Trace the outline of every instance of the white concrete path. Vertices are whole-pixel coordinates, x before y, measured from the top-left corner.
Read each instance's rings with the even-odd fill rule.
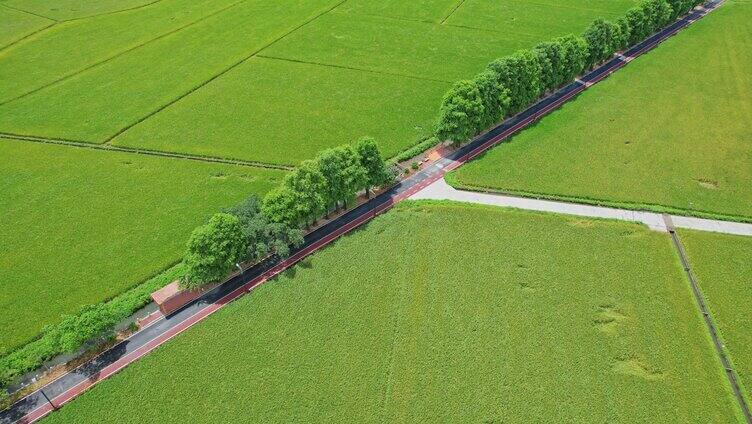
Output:
[[[496,194],[490,194],[458,190],[448,185],[442,178],[412,196],[411,199],[449,200],[472,203],[476,203],[529,210],[548,212],[579,216],[612,219],[643,223],[653,230],[666,232],[668,230],[662,215],[658,213],[636,211],[571,203],[518,197]],[[671,215],[674,227],[747,236],[752,236],[752,224],[714,220],[690,217]]]

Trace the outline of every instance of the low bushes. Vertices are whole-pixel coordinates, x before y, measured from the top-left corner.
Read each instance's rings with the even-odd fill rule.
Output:
[[[443,98],[435,130],[435,136],[440,140],[449,140],[456,144],[465,142],[494,123],[501,121],[506,116],[515,114],[528,107],[544,93],[558,88],[572,81],[585,70],[610,58],[615,52],[638,43],[702,2],[702,0],[644,0],[614,22],[598,18],[579,36],[570,35],[539,44],[530,50],[523,50],[491,62],[485,71],[471,80],[465,80],[455,83]]]
[[[182,265],[177,265],[134,288],[108,301],[87,307],[77,314],[64,316],[59,324],[46,327],[40,338],[14,351],[0,359],[0,387],[5,387],[24,374],[38,369],[44,362],[61,354],[74,352],[83,346],[89,340],[105,337],[112,332],[114,326],[128,317],[151,301],[150,294],[177,278],[185,271]]]

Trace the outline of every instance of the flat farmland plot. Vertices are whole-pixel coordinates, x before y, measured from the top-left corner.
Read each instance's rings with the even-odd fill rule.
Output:
[[[414,203],[401,205],[282,276],[223,309],[175,340],[89,391],[48,418],[48,422],[300,422],[636,422],[729,423],[740,418],[668,236],[640,226],[614,222],[585,220],[470,205]]]
[[[103,142],[183,95],[187,94],[220,73],[311,18],[331,7],[333,0],[304,1],[300,0],[285,0],[272,2],[257,1],[242,3],[195,24],[187,30],[176,32],[121,55],[99,66],[12,102],[0,106],[0,131],[17,134],[68,139],[91,142]]]
[[[688,231],[680,231],[681,240],[687,253],[690,264],[721,333],[724,343],[746,392],[748,402],[752,402],[752,315],[749,310],[752,303],[752,238],[704,232]]]
[[[61,314],[77,312],[82,306],[105,300],[143,281],[179,259],[191,230],[221,208],[232,205],[251,193],[262,194],[281,180],[282,172],[255,168],[190,161],[5,140],[0,140],[0,188],[3,194],[0,201],[0,354],[36,336],[43,326],[58,322]]]
[[[57,20],[64,20],[75,19],[94,15],[111,13],[140,7],[159,2],[154,0],[98,0],[92,1],[70,0],[56,0],[53,2],[46,0],[3,0],[5,4],[13,7]]]
[[[482,0],[466,0],[451,16],[445,23],[498,32],[505,35],[520,34],[547,39],[572,33],[579,34],[596,18],[617,19],[638,2],[632,0],[602,1],[575,0],[553,1],[526,0],[504,1]]]
[[[432,22],[439,22],[454,11],[462,2],[462,0],[414,0],[410,1],[398,0],[384,0],[380,1],[364,0],[349,0],[339,9],[349,13],[368,15],[373,15],[394,18]]]
[[[344,13],[330,13],[261,52],[264,57],[274,57],[322,64],[342,66],[401,75],[442,80],[449,83],[472,76],[484,69],[491,60],[511,53],[517,50],[530,47],[542,39],[523,35],[509,34],[503,36],[493,33],[424,22],[407,22],[376,16],[361,16]]]
[[[511,192],[661,211],[670,211],[752,221],[752,120],[752,75],[748,71],[752,62],[752,51],[744,46],[752,45],[752,28],[747,24],[752,17],[752,3],[729,1],[704,19],[664,43],[653,52],[637,60],[503,145],[498,146],[480,159],[459,169],[454,176],[454,183],[464,187],[479,187]]]
[[[11,44],[27,36],[52,24],[54,21],[37,16],[5,7],[0,2],[0,50]]]
[[[115,145],[238,158],[250,158],[263,162],[296,165],[302,160],[310,158],[323,149],[351,142],[362,136],[375,136],[385,156],[394,156],[406,146],[405,141],[412,141],[431,133],[436,106],[448,87],[445,83],[413,79],[408,84],[402,77],[261,58],[252,58],[208,86],[147,121],[133,128],[114,140]],[[432,99],[428,103],[409,99]]]
[[[237,2],[237,0],[163,0],[150,6],[130,11],[69,22],[59,23],[37,35],[0,52],[0,104],[4,103],[49,85],[61,79],[75,75],[96,64],[113,58],[127,51],[152,42],[169,33],[199,22]],[[2,28],[12,28],[9,24]]]

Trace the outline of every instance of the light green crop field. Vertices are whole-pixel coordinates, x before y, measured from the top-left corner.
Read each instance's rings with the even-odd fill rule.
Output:
[[[691,295],[688,284],[667,236],[633,224],[587,220],[469,205],[411,202],[400,206],[245,297],[233,303],[163,347],[95,387],[48,418],[47,422],[366,422],[636,422],[730,423],[741,419]]]
[[[0,2],[0,50],[28,36],[33,33],[53,24],[52,20],[47,19],[17,10],[5,7]]]
[[[165,0],[126,10],[60,23],[0,53],[0,132],[21,135],[130,146],[275,163],[293,164],[310,157],[311,152],[366,135],[376,136],[390,156],[416,143],[432,127],[442,95],[451,82],[474,75],[493,59],[566,32],[580,32],[594,18],[626,10],[628,1],[601,8],[588,6],[589,2],[571,0],[566,7],[525,3],[527,19],[540,21],[539,29],[526,34],[502,25],[492,31],[451,24],[456,14],[463,14],[465,21],[489,12],[507,14],[506,10],[494,10],[492,1],[426,0],[415,2],[260,0],[186,3],[182,0]],[[286,59],[276,66],[282,76],[275,85],[255,56]],[[208,122],[231,106],[233,118],[222,123]],[[297,62],[305,62],[316,68],[309,79]],[[315,83],[343,79],[332,96],[331,83]],[[94,7],[104,10],[116,6],[110,1]],[[280,138],[292,147],[277,151]],[[81,39],[87,39],[87,49],[78,48]],[[319,123],[308,121],[325,114]],[[298,126],[298,131],[278,131]],[[262,83],[261,92],[252,91]],[[403,105],[395,107],[397,98]]]
[[[638,59],[538,123],[452,175],[452,183],[461,187],[480,188],[636,208],[684,213],[751,221],[752,217],[752,146],[749,139],[752,132],[752,75],[748,71],[752,63],[752,50],[744,47],[752,44],[752,28],[747,24],[752,17],[752,3],[731,0],[705,18],[665,42],[654,51]]]
[[[752,403],[752,315],[749,310],[752,303],[752,237],[745,237],[693,231],[679,231],[680,237],[689,258],[690,264],[721,333],[723,341],[745,390],[748,401]]]
[[[138,8],[149,4],[159,2],[154,0],[97,0],[93,1],[71,0],[57,0],[53,2],[46,0],[3,0],[1,3],[9,6],[54,20],[61,21],[81,18],[96,15],[105,14]]]
[[[404,84],[404,80],[395,76],[361,72],[342,68],[328,68],[305,63],[298,63],[262,58],[252,58],[207,87],[117,138],[113,144],[129,147],[140,147],[155,150],[177,150],[196,154],[238,158],[252,157],[262,162],[294,165],[328,147],[349,143],[362,136],[372,136],[378,139],[383,155],[393,156],[405,147],[404,140],[411,140],[426,136],[431,132],[435,111],[404,99],[429,96],[440,100],[447,88],[446,84],[434,81],[416,80],[411,84]],[[228,93],[234,93],[236,97],[216,102]]]
[[[0,140],[0,192],[0,247],[0,354],[32,338],[46,325],[58,322],[61,314],[77,312],[82,306],[105,300],[143,281],[160,270],[179,260],[190,231],[222,207],[231,206],[252,192],[262,194],[282,178],[282,171],[172,159],[6,140]]]

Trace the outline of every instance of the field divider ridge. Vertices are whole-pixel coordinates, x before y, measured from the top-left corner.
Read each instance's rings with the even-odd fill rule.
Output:
[[[31,90],[10,99],[0,102],[0,106],[13,102],[50,87],[100,66],[119,57],[152,43],[200,23],[206,20],[238,5],[247,0],[240,0],[236,2],[212,12],[186,24],[155,37],[123,50],[101,60],[51,81]],[[55,25],[63,23],[59,21],[55,21]]]
[[[672,240],[673,245],[678,255],[691,287],[698,309],[702,316],[708,333],[724,370],[725,375],[747,423],[752,424],[752,414],[739,385],[737,374],[725,350],[725,346],[721,339],[718,329],[708,307],[704,296],[695,277],[683,246],[672,221],[671,217],[667,215],[663,215],[667,228]]]
[[[262,262],[206,294],[169,317],[159,318],[144,331],[134,333],[129,343],[121,342],[102,354],[100,364],[87,363],[86,374],[69,374],[60,378],[55,385],[48,385],[40,388],[18,401],[7,410],[0,412],[0,423],[31,423],[43,417],[88,389],[202,320],[227,304],[249,292],[338,238],[358,228],[444,176],[448,172],[453,170],[509,137],[557,108],[590,86],[585,84],[573,82],[541,99],[524,111],[504,121],[495,127],[445,156],[435,161],[364,203],[354,207],[308,234],[304,246],[287,259],[275,262]],[[684,25],[671,25],[636,46],[640,53],[649,50],[687,25],[704,16],[706,12],[689,21],[687,16],[679,20]],[[615,57],[584,76],[581,80],[594,84],[600,81],[627,63]],[[42,391],[52,389],[56,392],[51,401],[60,401],[58,405],[48,403]],[[710,1],[711,10],[718,6],[721,2]]]
[[[21,142],[27,142],[58,145],[79,148],[124,153],[179,159],[190,160],[204,162],[246,166],[249,167],[271,169],[287,171],[294,169],[292,166],[227,158],[177,153],[137,148],[123,147],[110,144],[98,144],[81,141],[48,138],[32,136],[19,135],[0,132],[0,139]]]
[[[293,33],[321,17],[329,13],[346,2],[348,0],[342,0],[329,8],[315,15],[266,44],[258,48],[248,55],[235,62],[177,97],[158,107],[132,123],[125,126],[106,139],[103,143],[108,144],[114,139],[127,131],[143,122],[204,87],[257,55],[264,50]]]

